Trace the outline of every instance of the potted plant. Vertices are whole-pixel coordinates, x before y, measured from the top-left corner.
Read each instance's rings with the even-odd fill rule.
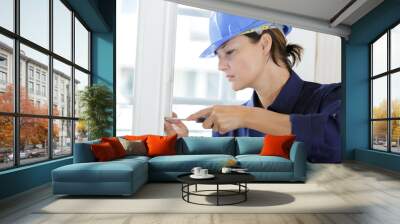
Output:
[[[89,141],[90,140],[96,139],[107,136],[110,136],[110,133],[106,130],[112,127],[113,103],[113,95],[108,87],[102,84],[96,84],[87,87],[82,91],[80,92],[79,105],[81,109],[81,119],[84,121],[79,124],[84,124],[87,128]]]

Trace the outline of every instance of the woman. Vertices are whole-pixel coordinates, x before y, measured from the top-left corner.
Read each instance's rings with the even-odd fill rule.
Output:
[[[235,91],[250,88],[254,89],[252,98],[243,105],[217,105],[203,109],[189,116],[187,120],[195,120],[201,117],[207,117],[203,123],[204,128],[213,130],[213,136],[262,136],[266,134],[277,135],[296,135],[296,140],[305,142],[308,147],[308,160],[312,162],[341,162],[340,135],[340,109],[341,105],[340,84],[320,84],[304,81],[292,70],[293,65],[301,60],[302,49],[299,45],[288,44],[285,37],[291,30],[290,26],[277,24],[218,12],[210,16],[210,35],[211,45],[202,53],[200,57],[218,56],[219,62],[218,67],[226,76]],[[182,136],[188,136],[188,129],[180,120],[165,121],[165,130],[168,135],[175,134]]]

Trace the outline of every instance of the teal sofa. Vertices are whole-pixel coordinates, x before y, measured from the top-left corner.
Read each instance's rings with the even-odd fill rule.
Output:
[[[121,159],[104,162],[96,162],[89,145],[100,142],[94,141],[75,144],[75,149],[73,159],[75,163],[52,170],[52,185],[54,194],[83,195],[132,195],[142,186],[148,182],[176,181],[178,175],[189,172],[194,167],[199,166],[208,169],[212,172],[218,172],[230,160],[234,158],[242,168],[247,168],[250,173],[254,175],[257,182],[306,182],[306,149],[303,142],[293,142],[290,153],[290,159],[273,156],[258,156],[263,144],[263,137],[186,137],[178,140],[176,145],[177,155],[152,157],[142,156],[128,156]]]

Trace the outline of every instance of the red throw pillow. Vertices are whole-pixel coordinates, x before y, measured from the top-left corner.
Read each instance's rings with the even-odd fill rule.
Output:
[[[110,144],[114,150],[117,157],[118,158],[125,157],[126,155],[126,151],[123,147],[123,146],[118,139],[119,138],[113,137],[103,137],[102,139],[101,137],[101,142],[106,142],[110,143]]]
[[[266,135],[264,138],[264,142],[263,147],[260,153],[260,155],[265,156],[278,156],[283,157],[289,159],[290,157],[290,149],[295,139],[295,135],[276,136],[270,135]]]
[[[107,142],[103,142],[98,144],[93,144],[91,145],[91,149],[97,161],[107,161],[112,160],[117,158],[117,157],[113,148],[111,144]]]
[[[148,136],[146,141],[148,149],[148,156],[155,157],[153,156],[170,155],[175,155],[176,153],[176,145],[177,135],[169,136],[163,136],[152,135]]]

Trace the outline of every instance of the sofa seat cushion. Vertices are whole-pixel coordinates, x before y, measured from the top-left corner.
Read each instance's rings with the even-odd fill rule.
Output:
[[[147,176],[147,163],[139,159],[130,159],[132,160],[124,159],[119,160],[104,162],[100,162],[80,163],[72,164],[60,167],[52,171],[53,181],[64,182],[131,182],[133,176]]]
[[[190,172],[193,167],[200,167],[208,169],[213,172],[219,171],[227,162],[227,161],[231,159],[236,159],[232,155],[214,154],[205,154],[203,155],[183,155],[165,156],[161,156],[155,157],[149,160],[149,170],[153,172],[155,171],[172,172]]]
[[[291,160],[286,159],[282,157],[274,156],[270,156],[250,155],[239,155],[235,157],[238,161],[241,168],[247,168],[249,172],[293,172],[293,164]]]
[[[117,159],[112,162],[119,161],[124,161],[129,162],[137,160],[140,161],[146,162],[151,158],[147,156],[146,156],[130,155],[119,159]]]

